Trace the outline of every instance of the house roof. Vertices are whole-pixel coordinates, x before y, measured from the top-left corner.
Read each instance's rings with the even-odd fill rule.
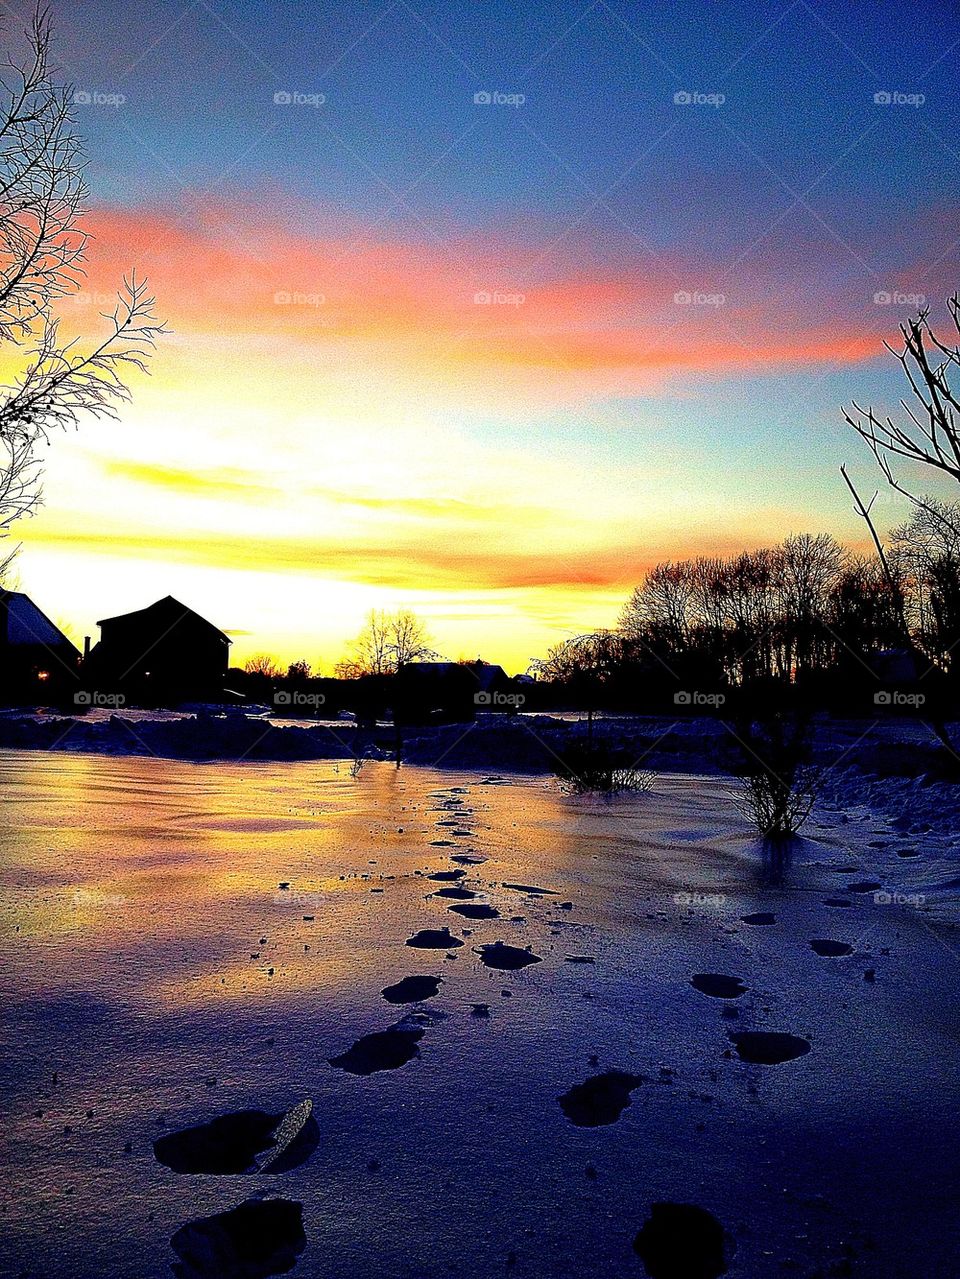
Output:
[[[53,649],[67,647],[76,652],[76,648],[62,631],[23,593],[0,590],[0,643],[19,646],[40,645]]]
[[[185,619],[198,622],[224,639],[228,644],[232,643],[226,635],[206,619],[173,597],[169,595],[144,608],[120,615],[99,620],[96,624],[101,627],[115,623],[139,623],[143,625],[162,627],[169,630]]]
[[[481,662],[423,661],[404,664],[401,671],[428,677],[444,677],[453,672],[467,672],[474,677],[480,690],[488,691],[493,684],[508,678],[502,666]]]
[[[488,692],[494,684],[508,679],[505,671],[501,665],[484,663],[482,664],[471,664],[470,669],[476,678],[481,689]]]

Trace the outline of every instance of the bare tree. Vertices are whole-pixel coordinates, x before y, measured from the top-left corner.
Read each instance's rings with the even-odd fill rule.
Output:
[[[569,691],[588,697],[612,679],[633,651],[633,636],[625,636],[615,631],[601,631],[570,638],[550,648],[546,656],[531,663],[530,673],[538,680],[565,686]]]
[[[406,663],[433,658],[438,655],[429,647],[429,639],[423,622],[408,610],[401,610],[394,615],[382,610],[372,610],[363,629],[350,646],[349,655],[335,667],[337,675],[342,678],[355,678],[365,675],[393,675],[400,666]]]
[[[371,610],[363,629],[349,647],[349,655],[336,665],[336,674],[341,678],[356,678],[367,674],[380,675],[391,673],[392,669],[389,652],[389,616],[382,610]]]
[[[283,669],[272,656],[265,654],[257,654],[248,659],[243,668],[246,674],[261,677],[268,680],[280,680],[283,676]]]
[[[837,637],[840,647],[835,656],[839,658],[868,654],[877,648],[888,649],[904,645],[905,624],[903,604],[907,585],[900,556],[894,555],[883,559],[849,554],[846,558],[830,598],[826,621],[829,630]]]
[[[705,557],[655,566],[632,594],[620,616],[620,631],[672,671],[675,659],[696,654],[702,673],[722,669],[727,679],[737,685],[764,677],[791,682],[812,671],[822,669],[831,659],[833,642],[825,620],[844,562],[843,548],[828,534],[791,536],[775,547],[745,551],[731,558]]]
[[[810,670],[822,664],[822,649],[826,638],[822,624],[831,593],[837,581],[843,561],[843,552],[838,542],[828,534],[802,534],[787,537],[780,548],[782,608],[791,638],[790,669],[795,672]]]
[[[884,343],[900,364],[910,387],[911,397],[900,400],[907,421],[898,424],[891,417],[878,415],[872,407],[864,408],[854,401],[851,409],[844,411],[845,419],[868,444],[888,483],[912,502],[939,518],[948,518],[946,513],[912,492],[898,479],[893,469],[896,459],[923,464],[960,482],[960,401],[949,383],[950,378],[960,376],[960,346],[952,346],[934,333],[929,321],[929,308],[924,308],[912,319],[900,326],[903,350]],[[946,304],[955,329],[960,337],[960,295],[954,294]]]
[[[397,668],[407,663],[432,659],[438,657],[430,645],[426,628],[423,622],[410,611],[405,609],[399,611],[390,621],[390,647],[392,659]]]
[[[926,656],[942,668],[956,672],[958,644],[960,640],[960,502],[944,503],[933,497],[926,497],[922,505],[914,510],[910,518],[891,532],[893,553],[909,589],[904,594],[911,629]]]
[[[643,585],[636,588],[622,611],[618,627],[627,634],[645,637],[651,632],[662,638],[672,647],[681,648],[689,642],[691,626],[692,602],[694,590],[691,573],[691,561],[659,563],[648,573]]]
[[[79,224],[87,201],[82,146],[72,127],[70,90],[56,83],[49,59],[51,28],[47,11],[38,9],[31,25],[24,54],[3,64],[0,73],[0,344],[20,348],[20,369],[12,384],[0,389],[0,536],[5,536],[14,522],[35,509],[40,499],[41,466],[36,451],[53,431],[76,426],[82,414],[116,418],[118,406],[130,398],[124,377],[134,368],[145,372],[147,359],[165,328],[154,316],[154,300],[134,273],[124,280],[114,311],[103,314],[107,324],[105,338],[92,348],[81,348],[75,339],[62,339],[55,305],[75,292],[82,282],[88,237]],[[12,554],[0,566],[0,572],[9,564]]]

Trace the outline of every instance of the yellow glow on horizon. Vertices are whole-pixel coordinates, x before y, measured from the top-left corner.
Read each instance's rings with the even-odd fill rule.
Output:
[[[464,274],[429,246],[365,244],[354,261],[342,259],[344,236],[295,240],[265,229],[259,253],[246,256],[214,227],[185,227],[168,218],[105,214],[89,287],[106,291],[132,256],[151,274],[160,312],[176,331],[161,343],[148,376],[135,375],[120,422],[83,422],[80,432],[50,442],[43,509],[16,530],[24,545],[17,573],[43,610],[96,639],[95,621],[173,594],[234,635],[234,662],[266,650],[285,662],[303,656],[329,670],[372,608],[410,607],[424,616],[437,648],[449,657],[482,655],[518,671],[566,635],[613,624],[628,592],[658,559],[758,545],[792,522],[791,513],[732,500],[724,477],[695,470],[681,480],[652,427],[642,463],[591,458],[582,422],[552,451],[536,444],[537,422],[601,395],[655,387],[672,361],[732,371],[746,362],[744,345],[690,340],[660,348],[654,312],[664,281],[594,278],[584,269],[532,291],[525,310],[474,305]],[[825,331],[771,341],[756,362],[817,359],[827,352],[860,359],[859,345]],[[95,333],[98,306],[65,304],[65,332]],[[325,293],[322,306],[275,301],[311,284]],[[529,423],[530,439],[510,438],[503,422]],[[0,359],[0,377],[8,378],[13,367],[8,351]]]

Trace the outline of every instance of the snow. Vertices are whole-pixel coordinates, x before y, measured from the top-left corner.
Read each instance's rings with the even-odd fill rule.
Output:
[[[293,1275],[443,1279],[456,1275],[644,1275],[631,1243],[657,1201],[697,1204],[716,1216],[736,1245],[730,1275],[845,1273],[888,1279],[955,1273],[960,1157],[954,1130],[960,1092],[952,1015],[960,983],[955,834],[944,814],[950,790],[905,776],[872,780],[847,759],[790,856],[766,855],[729,802],[727,779],[704,771],[663,772],[649,795],[602,800],[566,796],[545,776],[368,763],[356,777],[339,762],[188,762],[128,755],[3,750],[0,762],[9,817],[0,835],[0,901],[7,939],[2,962],[5,1162],[5,1274],[137,1279],[169,1274],[176,1230],[266,1191],[302,1204],[307,1244]],[[281,1175],[188,1176],[162,1166],[151,1151],[157,1136],[247,1108],[277,1113],[312,1097],[321,1143],[306,1163]],[[421,1009],[419,1054],[398,1068],[357,1076],[328,1064],[363,1038]],[[606,1070],[644,1077],[614,1123],[575,1127],[557,1099]],[[459,882],[499,909],[500,918],[470,922],[451,912],[430,877],[460,856],[483,858]],[[811,1051],[777,1066],[738,1060],[732,1033],[774,1031],[804,1038]],[[443,977],[437,997],[397,1009],[379,992],[413,973]],[[477,951],[493,941],[531,949],[542,961],[512,972],[487,969]],[[454,952],[419,950],[404,943],[420,929],[446,927],[465,944]],[[692,987],[695,974],[739,976],[747,992],[728,1001]],[[819,937],[852,943],[850,957],[820,958],[809,944]],[[708,728],[683,726],[675,739],[706,740]],[[507,722],[489,729],[501,739],[527,729]],[[767,928],[741,922],[759,911],[775,915]]]

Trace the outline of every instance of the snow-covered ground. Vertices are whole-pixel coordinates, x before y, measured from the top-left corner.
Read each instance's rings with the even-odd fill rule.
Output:
[[[170,1274],[180,1228],[266,1193],[300,1205],[305,1246],[293,1239],[294,1276],[439,1279],[455,1276],[645,1276],[632,1242],[659,1201],[698,1205],[726,1231],[725,1264],[730,1276],[862,1276],[866,1279],[948,1279],[958,1273],[960,1172],[957,996],[960,982],[955,820],[943,817],[946,794],[902,776],[874,782],[846,758],[790,856],[766,855],[729,802],[727,780],[698,771],[662,773],[649,795],[602,800],[565,796],[545,777],[369,763],[354,777],[345,762],[226,763],[11,750],[0,752],[2,911],[4,1246],[0,1272],[29,1279],[150,1279]],[[313,1100],[319,1143],[306,1160],[282,1174],[178,1174],[153,1155],[157,1138],[248,1108],[279,1114],[307,1096]],[[774,1065],[750,1063],[751,1032],[789,1034],[794,1058]],[[435,997],[396,1006],[380,993],[409,975],[441,978]],[[368,1075],[352,1070],[388,1044],[410,1059]],[[487,967],[514,952],[482,949],[497,941],[530,954],[522,969]],[[605,1109],[607,1083],[579,1086],[615,1070],[625,1094]],[[424,929],[451,933],[437,950],[407,945]],[[480,905],[498,913],[473,920],[458,912]],[[362,1040],[394,1027],[401,1040]]]
[[[193,712],[124,710],[120,715],[99,708],[76,718],[53,712],[0,714],[0,748],[145,756],[167,759],[252,761],[393,759],[399,746],[404,763],[455,770],[552,774],[565,747],[588,736],[623,748],[645,768],[668,771],[730,773],[738,753],[731,726],[719,718],[598,717],[590,727],[580,713],[508,716],[482,713],[472,723],[403,729],[399,739],[392,723],[366,728],[351,720],[291,720],[271,718],[265,709],[249,715],[235,709]],[[907,718],[840,720],[822,715],[814,724],[813,761],[824,772],[823,797],[841,806],[866,805],[896,820],[899,831],[960,837],[960,724],[946,726],[955,751],[946,750],[927,723]]]

